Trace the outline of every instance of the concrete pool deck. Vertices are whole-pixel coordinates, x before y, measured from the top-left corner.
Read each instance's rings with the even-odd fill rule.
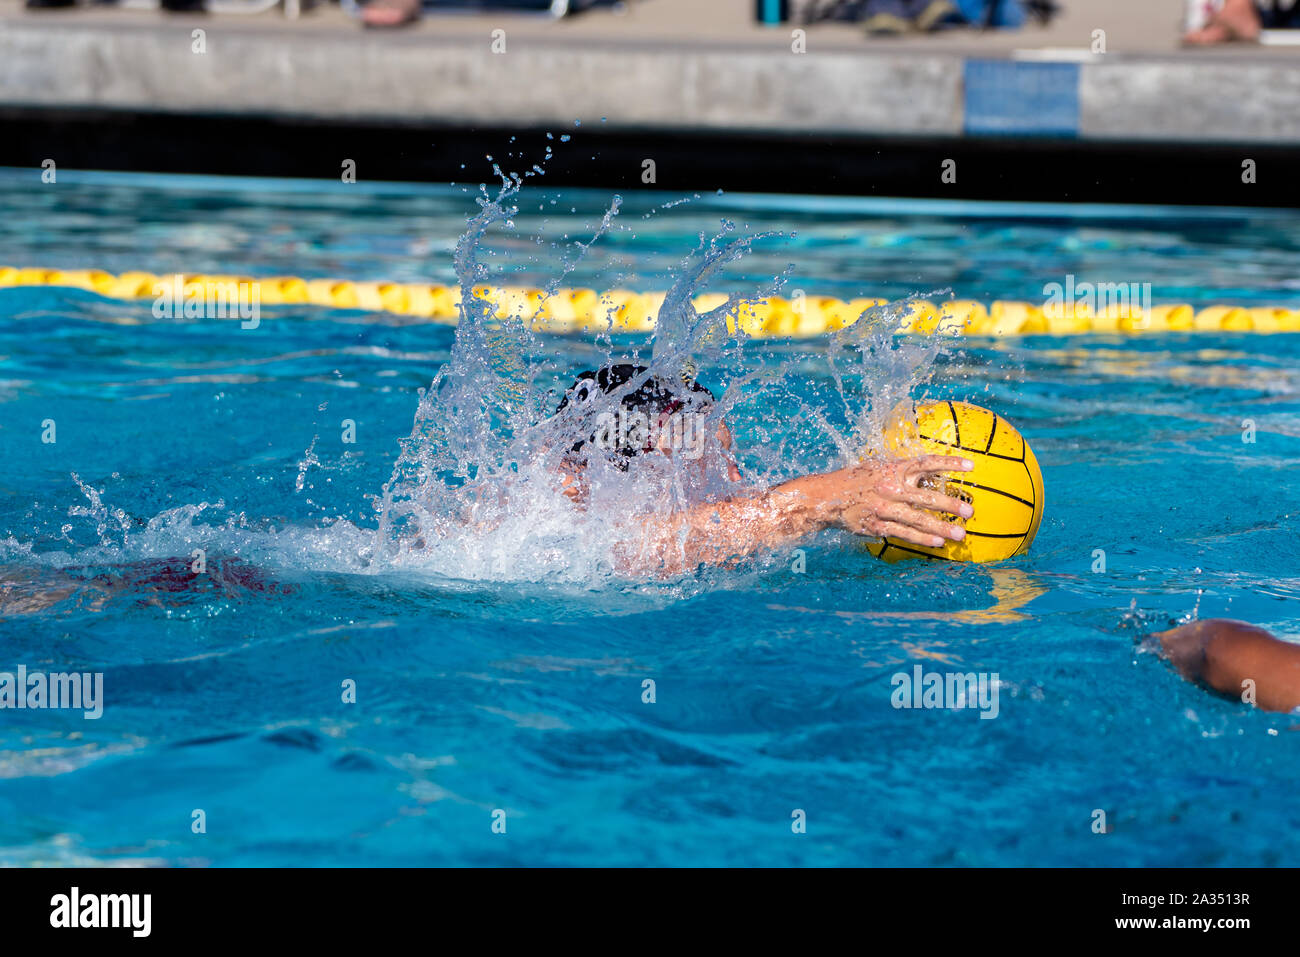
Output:
[[[99,7],[27,12],[18,0],[0,0],[0,106],[8,110],[164,113],[416,125],[570,128],[576,121],[612,132],[814,133],[879,137],[1025,136],[1119,142],[1300,144],[1300,47],[1178,48],[1182,0],[1066,0],[1066,11],[1048,28],[871,39],[848,23],[808,27],[805,53],[791,52],[791,25],[766,27],[750,22],[751,0],[637,0],[622,9],[596,8],[560,21],[503,12],[432,16],[406,31],[367,31],[335,6],[309,10],[293,21],[274,11],[252,16],[170,14]],[[1094,30],[1105,30],[1106,54],[1090,54]],[[505,53],[492,52],[493,30],[504,31]],[[205,52],[194,52],[193,31],[202,29]]]

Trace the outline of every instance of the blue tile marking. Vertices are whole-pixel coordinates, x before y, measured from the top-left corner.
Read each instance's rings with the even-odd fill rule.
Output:
[[[976,135],[1025,135],[1079,137],[1079,64],[976,60],[966,60],[964,69],[965,91],[965,133]]]

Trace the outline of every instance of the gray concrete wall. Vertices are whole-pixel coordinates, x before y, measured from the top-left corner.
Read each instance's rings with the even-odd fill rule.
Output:
[[[1223,59],[1121,58],[1083,66],[1080,85],[1080,135],[1086,138],[1174,141],[1300,143],[1300,62],[1290,56],[1285,59]]]
[[[772,51],[650,47],[584,49],[558,43],[508,43],[506,54],[492,54],[487,42],[437,41],[399,45],[358,32],[324,37],[225,31],[207,24],[205,54],[192,53],[190,32],[183,29],[138,32],[12,27],[0,32],[0,103],[22,106],[85,106],[121,109],[273,114],[331,118],[571,125],[576,118],[590,124],[606,116],[611,126],[957,134],[961,127],[961,60],[950,55],[924,57],[827,53],[814,56]]]

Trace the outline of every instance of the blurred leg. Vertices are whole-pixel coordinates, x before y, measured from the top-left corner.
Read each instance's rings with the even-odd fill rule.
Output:
[[[1209,45],[1237,40],[1246,41],[1258,41],[1261,24],[1260,16],[1253,0],[1225,0],[1223,7],[1205,28],[1186,34],[1183,42],[1194,45]]]
[[[373,0],[362,8],[361,17],[366,26],[379,27],[396,27],[411,24],[419,19],[421,10],[420,0]]]

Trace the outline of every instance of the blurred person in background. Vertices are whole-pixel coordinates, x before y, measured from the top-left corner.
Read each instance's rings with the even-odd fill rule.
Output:
[[[776,20],[768,16],[772,9],[767,0],[756,0],[756,19],[767,23],[789,21],[807,24],[824,21],[857,22],[871,35],[894,35],[912,32],[925,32],[956,27],[997,28],[1020,29],[1030,20],[1046,24],[1059,9],[1055,0],[787,0],[779,6],[781,13]]]
[[[1189,45],[1209,45],[1237,41],[1258,42],[1262,29],[1300,29],[1300,0],[1189,0],[1187,21],[1184,42]]]

